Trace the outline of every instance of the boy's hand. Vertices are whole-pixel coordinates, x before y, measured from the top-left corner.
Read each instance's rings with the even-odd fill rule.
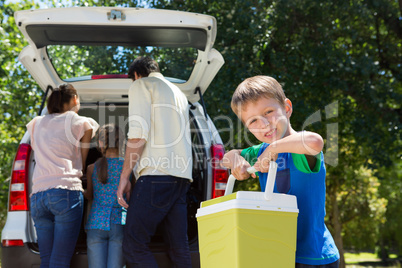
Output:
[[[278,154],[276,153],[271,152],[266,149],[258,158],[256,163],[254,165],[255,168],[259,171],[263,173],[267,173],[269,171],[270,161],[276,161],[278,157]]]
[[[227,167],[225,168],[231,169],[231,174],[238,180],[243,180],[247,179],[251,176],[250,175],[247,171],[247,169],[252,166],[240,155],[241,150],[232,150],[225,154],[222,160],[222,166]],[[251,174],[252,178],[256,178],[256,174]]]
[[[237,180],[245,180],[249,178],[251,175],[253,178],[257,178],[256,177],[255,173],[249,174],[246,170],[252,166],[242,157],[240,155],[239,158],[236,159],[236,164],[232,170],[231,169],[231,174],[234,175]]]
[[[236,168],[231,170],[231,174],[238,180],[245,180],[249,178],[251,175],[253,178],[257,178],[256,177],[255,173],[249,174],[247,171],[248,168],[251,167],[249,163],[246,164],[241,166],[236,167]]]

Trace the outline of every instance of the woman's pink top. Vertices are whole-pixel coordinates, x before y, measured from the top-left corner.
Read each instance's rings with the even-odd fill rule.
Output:
[[[33,172],[32,194],[54,188],[58,188],[83,191],[81,178],[83,174],[82,159],[80,141],[83,136],[85,131],[92,129],[92,137],[94,136],[99,126],[97,122],[91,118],[80,116],[74,112],[70,111],[63,113],[55,113],[36,117],[27,124],[27,128],[31,138],[31,145],[34,151],[35,161],[36,164]]]

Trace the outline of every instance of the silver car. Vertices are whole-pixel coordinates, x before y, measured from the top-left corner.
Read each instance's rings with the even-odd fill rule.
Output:
[[[215,160],[221,159],[225,151],[218,131],[206,111],[203,95],[224,62],[223,57],[213,47],[217,31],[216,19],[207,15],[167,10],[132,8],[90,7],[76,7],[19,11],[15,13],[15,21],[29,44],[19,55],[19,61],[26,67],[41,89],[45,92],[42,105],[38,114],[46,114],[45,100],[51,90],[61,84],[70,82],[78,91],[81,103],[80,114],[94,119],[101,125],[108,123],[117,123],[126,133],[128,124],[128,89],[132,81],[127,76],[127,69],[132,60],[139,55],[150,55],[159,62],[162,74],[179,87],[186,95],[189,103],[193,158],[193,182],[188,194],[188,234],[192,256],[193,267],[199,267],[198,236],[195,214],[200,202],[223,195],[229,172],[217,165]],[[32,184],[31,179],[35,168],[34,153],[31,149],[29,133],[25,133],[18,149],[12,169],[12,176],[9,189],[9,205],[6,224],[2,232],[2,268],[39,267],[40,263],[39,251],[35,229],[30,213],[29,198]],[[85,221],[85,216],[71,267],[87,267]],[[159,232],[153,238],[151,246],[160,267],[172,267],[162,236]],[[92,164],[100,155],[94,145],[89,154],[86,164]]]

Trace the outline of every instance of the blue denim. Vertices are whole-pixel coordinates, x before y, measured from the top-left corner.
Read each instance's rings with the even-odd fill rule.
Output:
[[[40,252],[41,264],[40,268],[55,267],[70,267],[70,264],[79,234],[83,211],[83,195],[81,191],[72,191],[64,189],[50,189],[45,191],[36,193],[31,197],[31,214],[35,225]]]
[[[88,262],[89,268],[122,268],[124,265],[124,261],[122,249],[123,234],[124,226],[117,224],[111,224],[111,229],[108,231],[97,229],[87,229],[87,246]]]
[[[162,222],[164,229],[164,236],[169,248],[168,253],[175,267],[182,268],[186,268],[191,267],[191,259],[188,242],[187,233],[187,210],[186,195],[190,184],[189,180],[171,176],[141,176],[135,185],[130,199],[129,204],[123,242],[123,252],[129,267],[144,268],[157,268],[158,266],[154,257],[148,246],[151,238],[155,233],[158,225]]]
[[[339,258],[338,260],[332,263],[324,265],[311,265],[296,263],[296,268],[338,268],[339,266]]]

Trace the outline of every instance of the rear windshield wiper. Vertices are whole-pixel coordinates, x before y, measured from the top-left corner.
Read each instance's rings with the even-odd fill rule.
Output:
[[[42,100],[41,105],[39,110],[38,115],[41,115],[43,109],[47,98],[47,96],[49,92],[49,90],[52,90],[53,92],[53,87],[50,85],[48,85],[48,86]]]
[[[197,87],[194,92],[194,94],[198,93],[200,97],[200,101],[204,111],[204,114],[207,121],[208,119],[208,118],[205,104],[202,93],[200,87]]]

